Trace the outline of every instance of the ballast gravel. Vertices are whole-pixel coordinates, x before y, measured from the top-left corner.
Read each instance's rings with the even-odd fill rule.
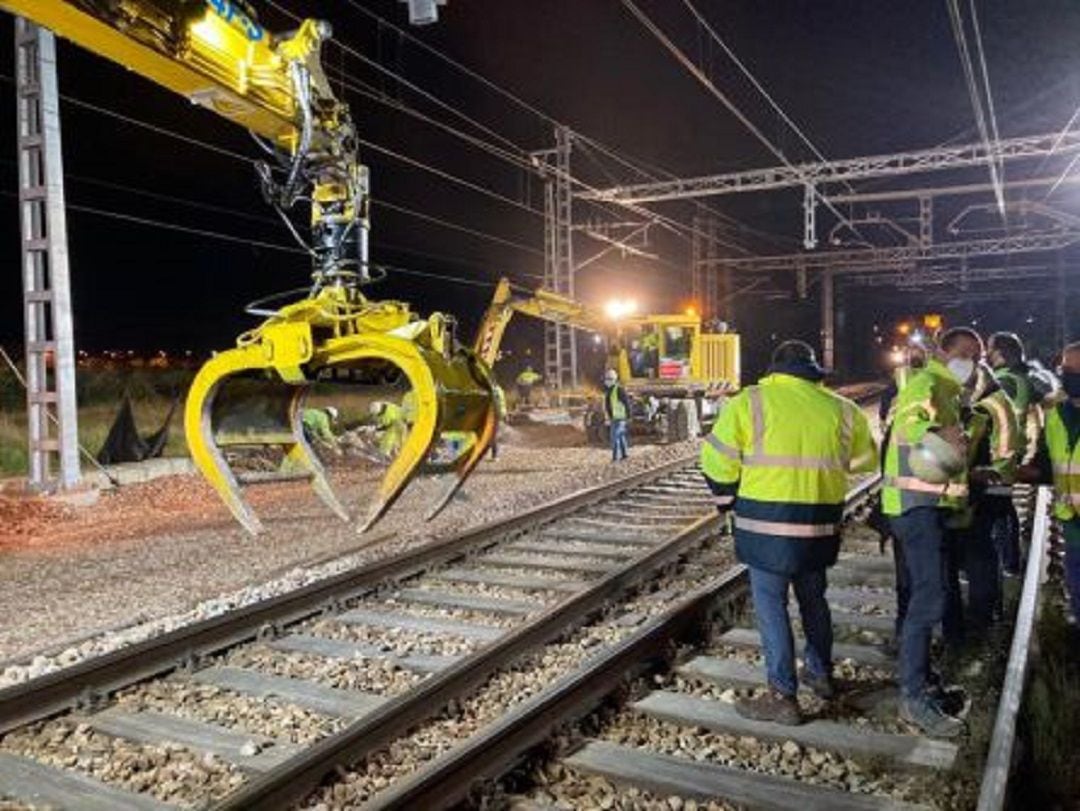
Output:
[[[105,494],[80,532],[58,532],[54,542],[42,537],[3,545],[4,565],[0,567],[0,611],[7,619],[0,631],[1,689],[303,586],[342,572],[526,510],[587,487],[618,479],[694,453],[696,442],[634,448],[628,461],[612,465],[607,449],[584,447],[533,447],[504,443],[497,461],[484,461],[444,513],[428,524],[418,520],[441,491],[443,483],[424,477],[410,486],[384,520],[366,535],[358,535],[356,525],[331,517],[304,485],[277,485],[252,491],[252,501],[268,530],[256,539],[245,534],[226,512],[214,493],[196,477],[177,477],[126,487],[121,494]],[[334,468],[333,482],[352,513],[359,516],[383,471],[378,469]],[[110,505],[117,498],[137,504],[139,491],[149,495],[142,503],[148,529],[135,533],[107,521]],[[184,511],[166,510],[155,524],[156,504],[169,503],[170,487],[198,491],[198,498],[185,496]]]

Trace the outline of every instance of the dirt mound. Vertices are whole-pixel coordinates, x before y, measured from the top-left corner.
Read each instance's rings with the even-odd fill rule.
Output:
[[[565,424],[561,425],[536,422],[524,422],[514,425],[499,425],[498,443],[515,446],[542,448],[575,447],[583,447],[587,445],[585,433],[576,426]]]

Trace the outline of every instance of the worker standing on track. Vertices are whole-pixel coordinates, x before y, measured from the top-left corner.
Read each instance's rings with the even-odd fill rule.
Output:
[[[1080,624],[1080,342],[1067,345],[1063,351],[1060,371],[1062,388],[1067,399],[1048,411],[1043,432],[1039,441],[1033,464],[1034,470],[1026,469],[1024,479],[1043,483],[1053,482],[1055,493],[1053,513],[1062,526],[1065,542],[1065,578],[1069,604],[1069,623],[1075,626]]]
[[[824,372],[817,364],[813,348],[801,341],[784,341],[774,352],[769,374],[756,385],[745,388],[724,407],[703,447],[700,464],[721,513],[734,509],[736,554],[749,568],[753,602],[766,662],[769,690],[757,698],[738,701],[735,709],[744,717],[787,724],[800,724],[793,638],[788,612],[788,590],[794,588],[807,641],[801,678],[817,694],[826,700],[836,694],[832,676],[832,622],[826,597],[827,569],[836,562],[839,548],[839,528],[850,473],[875,471],[879,465],[867,418],[854,403],[822,387]]]
[[[604,402],[605,416],[609,426],[613,462],[625,460],[628,454],[628,420],[630,413],[630,402],[625,390],[620,384],[617,370],[609,369],[605,371],[604,382]]]
[[[914,374],[898,394],[893,409],[894,418],[887,436],[881,501],[884,514],[889,518],[897,561],[897,580],[899,649],[900,717],[932,735],[950,737],[961,733],[964,723],[943,711],[930,679],[930,646],[933,630],[944,618],[946,599],[946,518],[966,505],[967,491],[966,441],[961,422],[961,386],[974,372],[976,361],[968,341],[956,340],[948,350],[930,348],[925,366]]]
[[[403,407],[395,404],[383,401],[377,401],[372,403],[369,409],[369,414],[374,422],[378,436],[378,445],[380,453],[387,459],[391,459],[396,456],[404,442],[408,428]]]
[[[1022,449],[1013,403],[986,366],[979,364],[964,385],[962,415],[967,437],[969,477],[968,505],[952,515],[949,547],[951,553],[944,631],[946,642],[955,654],[964,640],[964,617],[959,580],[960,566],[966,570],[969,583],[968,613],[972,629],[981,634],[988,628],[1001,604],[1001,567],[994,537],[995,524],[1012,509],[1012,488]],[[982,346],[978,336],[963,327],[946,334],[942,342],[944,348],[959,337]]]
[[[493,383],[492,393],[496,414],[496,423],[495,432],[491,442],[491,460],[497,459],[499,435],[506,421],[508,414],[505,393],[501,386],[497,383]]]
[[[1031,376],[1023,344],[1015,333],[999,332],[990,336],[988,343],[988,358],[999,384],[1012,401],[1016,418],[1021,432],[1022,463],[1030,463],[1034,456],[1043,425],[1043,415]],[[1001,498],[1001,510],[994,523],[993,534],[1003,572],[1008,576],[1017,576],[1020,568],[1020,521],[1011,498],[1007,502]]]
[[[324,408],[312,408],[304,409],[302,413],[302,424],[304,433],[308,441],[318,449],[335,453],[340,453],[339,442],[332,428],[338,417],[338,410],[333,406],[328,406]]]
[[[519,400],[519,405],[530,405],[531,395],[533,389],[542,379],[540,375],[532,369],[531,365],[526,365],[525,369],[516,377],[516,382]]]

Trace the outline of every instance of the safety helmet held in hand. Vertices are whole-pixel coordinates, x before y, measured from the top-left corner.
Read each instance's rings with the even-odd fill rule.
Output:
[[[920,480],[932,484],[945,484],[965,469],[965,459],[958,449],[935,433],[929,432],[910,450],[909,463],[912,471]]]

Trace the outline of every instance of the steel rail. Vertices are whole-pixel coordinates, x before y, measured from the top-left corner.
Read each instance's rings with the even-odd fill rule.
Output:
[[[1039,613],[1041,585],[1046,580],[1051,524],[1050,519],[1051,487],[1043,486],[1038,489],[1035,501],[1035,512],[1022,592],[1015,619],[1015,623],[1006,672],[981,783],[977,811],[1000,811],[1004,808],[1009,778],[1012,771],[1012,756],[1016,735],[1016,728],[1031,658],[1035,622]]]
[[[357,762],[435,715],[450,701],[463,696],[518,657],[578,627],[603,606],[720,531],[720,517],[716,513],[704,515],[632,561],[554,607],[522,627],[514,629],[482,649],[428,679],[340,731],[321,740],[272,771],[255,778],[213,807],[217,811],[257,811],[283,808],[309,794],[328,774]]]
[[[626,639],[599,654],[582,667],[563,678],[458,747],[453,748],[409,778],[371,799],[363,808],[383,810],[424,808],[430,811],[452,807],[466,799],[477,782],[499,778],[524,757],[527,752],[549,738],[554,729],[589,714],[610,693],[641,674],[672,650],[672,644],[688,640],[705,624],[718,617],[724,626],[733,626],[740,607],[749,595],[749,575],[745,565],[735,564],[712,583],[697,590],[668,611],[652,619]],[[880,483],[880,476],[871,476],[854,486],[845,497],[845,518],[851,518],[866,497]]]
[[[195,623],[0,691],[0,733],[81,706],[90,706],[112,692],[181,667],[195,665],[203,657],[313,616],[388,581],[404,578],[466,554],[500,538],[545,523],[687,466],[696,459],[693,454],[600,486],[586,488],[508,519],[494,521],[475,529],[320,580],[304,587]]]

